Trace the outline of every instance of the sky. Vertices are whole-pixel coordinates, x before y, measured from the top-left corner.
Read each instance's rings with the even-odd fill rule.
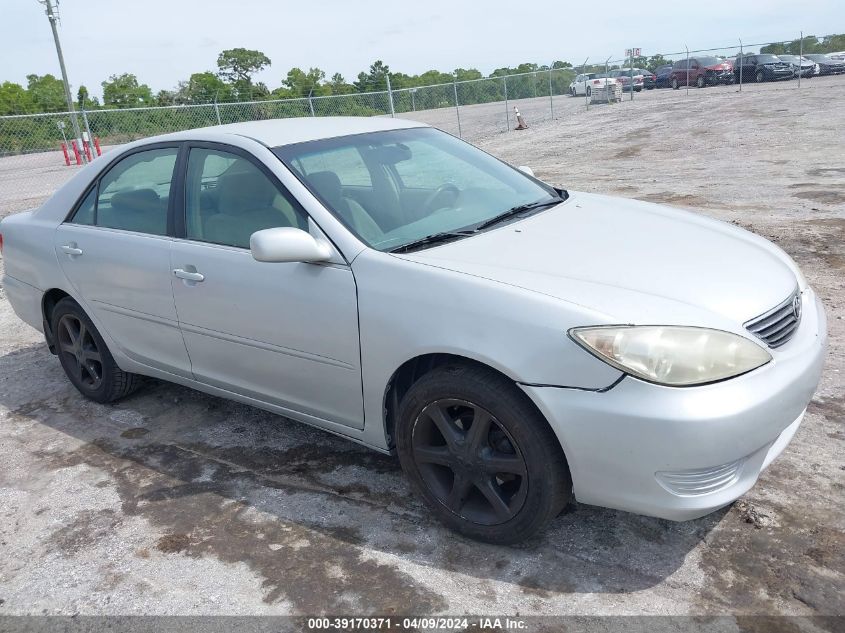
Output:
[[[640,1],[569,2],[564,0],[425,0],[421,2],[363,0],[60,0],[60,34],[73,91],[82,83],[95,95],[101,94],[100,82],[115,74],[131,72],[155,91],[172,88],[195,72],[215,70],[218,52],[236,46],[264,51],[273,64],[255,78],[277,88],[291,67],[320,67],[329,76],[338,71],[350,82],[378,58],[393,70],[415,75],[433,68],[444,71],[474,67],[487,74],[495,68],[529,62],[548,64],[557,59],[579,64],[587,57],[592,61],[623,57],[626,48],[641,47],[643,55],[732,45],[741,37],[745,43],[798,39],[800,33],[819,35],[845,32],[845,0],[758,0]],[[60,73],[48,20],[38,0],[0,0],[0,80],[25,84],[27,74]]]

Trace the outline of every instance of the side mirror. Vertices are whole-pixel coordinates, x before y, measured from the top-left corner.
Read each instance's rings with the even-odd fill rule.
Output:
[[[286,227],[280,227],[261,230],[252,234],[250,238],[250,248],[253,258],[258,261],[279,263],[288,262],[320,262],[329,260],[332,254],[331,249],[328,244],[320,242],[308,233],[298,228]]]
[[[518,170],[532,177],[536,177],[531,167],[527,166],[520,166],[519,165]]]

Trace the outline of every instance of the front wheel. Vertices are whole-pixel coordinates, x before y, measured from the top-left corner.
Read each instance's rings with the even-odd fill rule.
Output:
[[[399,408],[396,429],[396,441],[400,462],[413,487],[436,517],[451,528],[471,538],[498,544],[513,544],[537,534],[565,507],[571,496],[571,482],[567,464],[556,436],[528,398],[509,380],[487,368],[465,365],[447,365],[436,369],[420,378],[405,395]]]
[[[677,90],[679,89],[679,83],[677,79],[673,77],[671,81],[671,85],[672,89]]]
[[[704,88],[706,84],[706,79],[704,75],[699,75],[696,81],[696,86],[699,88]]]
[[[755,79],[757,83],[761,83],[765,81],[765,76],[763,72],[758,70],[755,76]]]
[[[86,397],[100,403],[108,403],[127,396],[138,387],[140,379],[138,375],[125,372],[118,367],[99,333],[93,323],[77,302],[70,298],[64,298],[56,304],[52,314],[51,326],[56,345],[56,351],[61,365],[71,383]]]
[[[589,86],[586,87],[586,91],[585,93],[587,97],[590,97],[591,95],[591,87]]]

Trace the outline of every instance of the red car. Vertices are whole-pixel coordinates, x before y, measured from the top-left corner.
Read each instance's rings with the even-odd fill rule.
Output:
[[[684,85],[693,85],[702,88],[708,85],[725,84],[732,84],[735,80],[732,64],[728,61],[712,56],[704,56],[700,57],[692,57],[675,62],[668,82],[674,90]]]

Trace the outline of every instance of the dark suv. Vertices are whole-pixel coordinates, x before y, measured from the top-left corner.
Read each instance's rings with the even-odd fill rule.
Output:
[[[737,57],[734,67],[734,75],[738,81],[741,73],[744,82],[756,81],[758,83],[783,79],[790,79],[794,77],[792,65],[779,59],[776,55],[768,54],[757,54]]]
[[[730,62],[713,56],[700,56],[681,60],[674,63],[670,77],[669,82],[673,89],[677,89],[683,85],[693,85],[702,88],[708,85],[729,84],[734,82],[733,68]]]

